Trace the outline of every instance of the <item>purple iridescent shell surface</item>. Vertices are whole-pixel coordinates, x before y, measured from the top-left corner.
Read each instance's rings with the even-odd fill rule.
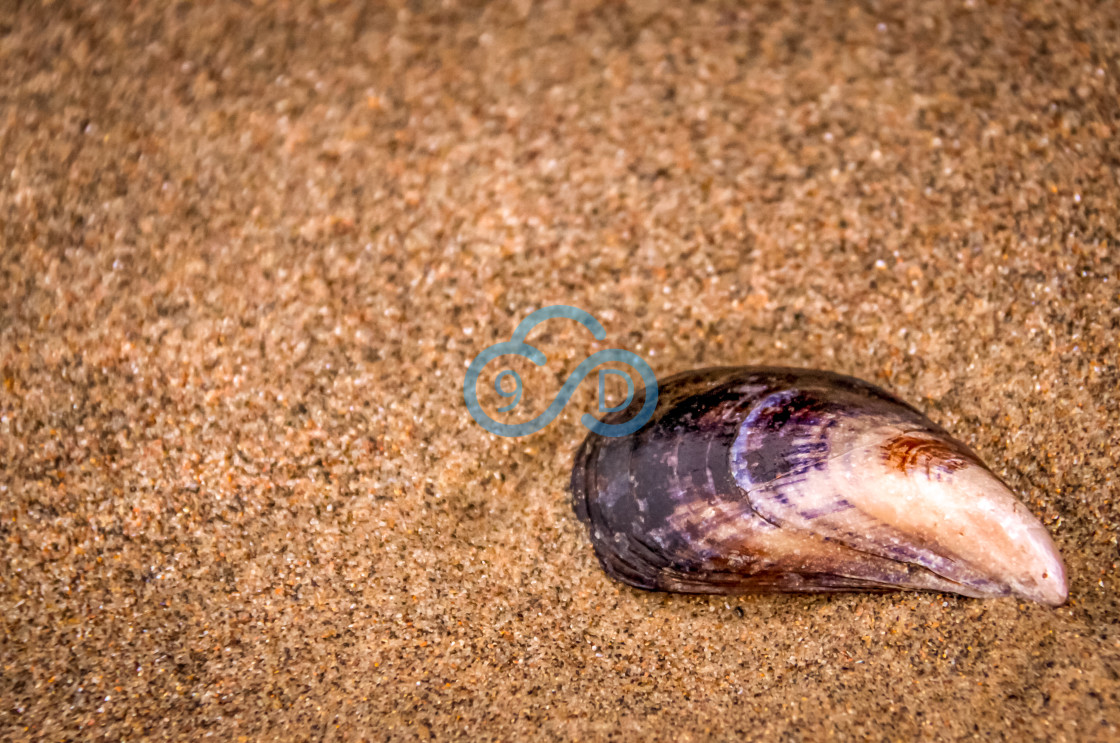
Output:
[[[589,434],[576,454],[571,483],[574,510],[588,528],[598,561],[610,576],[636,588],[691,593],[720,593],[934,590],[974,597],[1018,596],[1051,606],[1067,600],[1065,568],[1047,530],[975,453],[913,407],[876,386],[851,377],[820,371],[769,366],[692,370],[658,382],[658,404],[651,420],[635,434],[614,438]],[[643,401],[639,392],[628,409],[609,415],[606,422],[625,421]]]

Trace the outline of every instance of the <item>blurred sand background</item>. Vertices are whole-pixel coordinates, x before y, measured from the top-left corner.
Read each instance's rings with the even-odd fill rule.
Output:
[[[468,3],[17,3],[0,2],[0,613],[0,739],[428,740],[862,740],[962,739],[1115,740],[1120,736],[1118,408],[1120,404],[1120,7],[1115,2],[745,3],[558,2]],[[975,448],[1050,528],[1069,565],[1071,601],[1062,609],[925,594],[712,598],[640,593],[607,580],[565,493],[572,455],[595,403],[593,377],[555,423],[524,440],[494,437],[470,420],[461,397],[466,364],[536,307],[575,304],[602,320],[608,339],[598,344],[574,323],[551,322],[531,338],[552,360],[544,370],[523,367],[524,409],[541,411],[574,365],[599,347],[631,348],[663,375],[698,366],[767,363],[826,368],[867,378],[910,400]]]

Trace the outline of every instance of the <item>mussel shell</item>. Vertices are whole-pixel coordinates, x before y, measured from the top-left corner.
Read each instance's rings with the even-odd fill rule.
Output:
[[[619,439],[590,434],[577,451],[571,482],[574,510],[589,528],[596,555],[608,575],[637,588],[697,593],[937,590],[979,597],[1019,594],[1044,603],[1062,603],[1066,595],[1064,569],[1047,532],[972,451],[904,401],[862,380],[827,372],[791,368],[743,367],[690,371],[659,382],[657,407],[651,420],[639,431]],[[639,393],[627,409],[611,415],[606,422],[626,421],[643,402]]]

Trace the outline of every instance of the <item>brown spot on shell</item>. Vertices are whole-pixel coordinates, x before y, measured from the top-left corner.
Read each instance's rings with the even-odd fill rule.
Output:
[[[959,470],[971,464],[983,466],[967,449],[951,440],[937,439],[909,434],[902,434],[889,440],[883,444],[884,458],[888,464],[904,474],[909,474],[920,469],[930,476],[936,471],[951,473]]]

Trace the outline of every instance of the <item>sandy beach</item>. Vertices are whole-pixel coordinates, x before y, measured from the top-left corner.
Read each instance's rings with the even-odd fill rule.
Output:
[[[1120,478],[1120,5],[1114,2],[744,3],[562,2],[360,4],[299,1],[234,3],[14,2],[0,6],[0,740],[30,740],[632,740],[701,741],[1120,740]],[[606,577],[570,504],[567,479],[597,393],[592,376],[551,424],[520,439],[492,435],[469,416],[462,389],[469,362],[539,307],[578,306],[603,323],[603,341],[570,320],[551,320],[530,336],[549,363],[515,365],[525,383],[519,411],[540,413],[581,360],[606,347],[633,350],[660,376],[706,366],[769,364],[829,369],[875,382],[916,406],[978,452],[1050,531],[1069,568],[1069,602],[1061,607],[929,593],[709,597],[639,592]],[[488,411],[502,404],[488,375],[479,386]]]

